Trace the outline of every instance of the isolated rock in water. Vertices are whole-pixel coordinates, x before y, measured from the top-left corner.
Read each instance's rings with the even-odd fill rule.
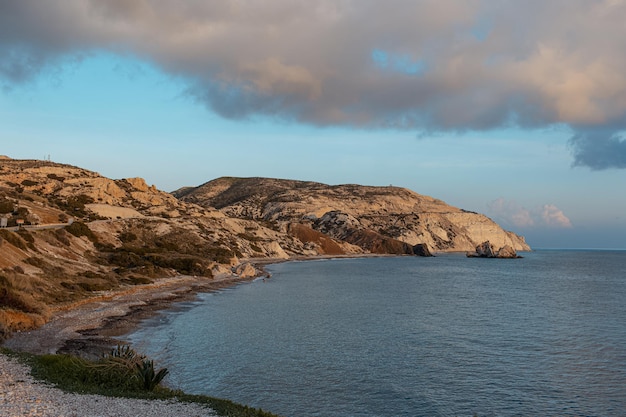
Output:
[[[413,246],[413,251],[416,256],[431,257],[433,256],[427,244],[423,243],[419,244],[417,244]]]
[[[507,245],[505,245],[505,246],[499,249],[497,253],[496,257],[501,258],[518,258],[518,256],[516,252],[511,246]]]
[[[519,257],[516,252],[511,246],[507,245],[502,247],[496,251],[493,245],[488,241],[486,241],[475,247],[476,248],[475,252],[467,252],[467,257],[495,258],[517,258]]]
[[[489,241],[485,241],[476,247],[476,254],[480,257],[484,257],[493,258],[497,256],[497,254],[494,247]]]

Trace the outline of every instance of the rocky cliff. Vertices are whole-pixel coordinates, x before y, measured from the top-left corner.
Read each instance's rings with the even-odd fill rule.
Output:
[[[518,251],[531,250],[522,237],[504,230],[500,226],[484,215],[460,209],[428,196],[421,195],[407,189],[396,187],[378,187],[355,185],[339,185],[333,186],[312,182],[258,178],[219,178],[195,188],[185,188],[172,193],[180,199],[205,207],[214,207],[230,217],[275,223],[288,234],[298,223],[300,232],[304,226],[340,242],[357,245],[367,252],[386,253],[413,253],[416,245],[425,245],[436,251],[470,251],[483,241],[489,241],[496,247],[510,246]]]
[[[519,251],[529,250],[522,237],[506,232],[485,216],[460,210],[433,198],[395,187],[372,187],[353,185],[330,186],[319,183],[261,178],[221,178],[197,187],[188,187],[171,194],[147,185],[142,178],[110,179],[87,169],[46,161],[0,159],[0,322],[0,335],[18,329],[27,329],[46,321],[49,307],[72,303],[103,291],[146,283],[179,274],[211,278],[217,275],[231,273],[246,276],[256,273],[249,260],[374,253],[427,255],[431,251],[469,251],[488,239],[496,247],[509,246]]]
[[[180,201],[170,194],[149,186],[140,178],[112,180],[86,169],[45,161],[0,158],[0,288],[0,340],[5,332],[28,329],[45,321],[50,306],[72,303],[100,292],[123,287],[147,283],[178,274],[203,276],[209,280],[220,274],[251,275],[251,269],[245,267],[246,258],[286,258],[314,253],[299,239],[254,221],[229,217],[218,210]]]

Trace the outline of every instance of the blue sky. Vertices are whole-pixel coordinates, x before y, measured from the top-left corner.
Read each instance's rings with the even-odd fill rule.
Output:
[[[221,176],[258,176],[309,180],[332,184],[398,185],[443,200],[458,207],[487,214],[507,229],[524,235],[533,248],[626,248],[626,143],[623,138],[626,115],[626,64],[610,52],[624,53],[618,39],[607,43],[606,30],[621,31],[626,5],[617,1],[569,2],[571,13],[554,13],[558,8],[531,2],[532,6],[520,11],[511,3],[496,9],[493,2],[398,2],[382,10],[371,2],[337,4],[322,1],[313,6],[283,1],[209,4],[205,2],[110,2],[111,8],[103,11],[101,3],[78,0],[38,2],[0,2],[0,82],[0,153],[18,159],[50,159],[87,168],[112,178],[140,177],[166,191],[202,183]],[[535,27],[511,26],[520,13],[553,18],[535,19]],[[571,37],[570,25],[581,25],[580,11],[585,7],[584,37]],[[381,20],[368,28],[356,24],[367,16]],[[61,23],[72,16],[78,24],[70,27]]]

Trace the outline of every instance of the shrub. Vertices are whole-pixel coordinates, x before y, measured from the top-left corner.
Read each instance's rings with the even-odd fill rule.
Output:
[[[30,244],[33,244],[35,241],[33,236],[28,231],[24,229],[21,229],[17,231],[17,232],[23,240]]]
[[[169,372],[167,368],[163,368],[156,372],[155,372],[154,368],[154,364],[152,360],[144,359],[140,364],[136,364],[137,374],[136,374],[141,382],[143,383],[143,388],[148,391],[152,391],[164,378]]]
[[[70,246],[70,240],[67,233],[64,229],[58,229],[53,232],[55,236],[58,241],[66,246]]]
[[[158,267],[175,269],[179,273],[190,275],[203,275],[210,274],[210,270],[208,269],[209,263],[202,258],[190,256],[164,255],[147,255],[145,259]]]
[[[2,238],[9,243],[18,248],[26,251],[27,247],[25,242],[17,233],[2,229],[0,229],[0,237]]]
[[[26,186],[33,186],[38,185],[38,182],[26,179],[21,182],[21,185]]]
[[[39,257],[30,257],[25,259],[24,258],[24,262],[34,266],[42,270],[44,274],[50,277],[60,277],[65,275],[65,271],[62,267],[53,265],[49,263],[45,260]]]
[[[110,254],[108,259],[111,264],[117,265],[126,268],[132,268],[137,267],[144,266],[148,264],[148,262],[140,256],[132,252],[125,250],[120,250]]]
[[[222,264],[228,264],[232,258],[236,255],[233,251],[227,248],[221,247],[211,247],[206,249],[206,256],[210,259]],[[237,256],[241,256],[238,253]]]
[[[3,198],[0,202],[0,214],[12,213],[14,210],[15,203],[10,200],[6,199]]]
[[[0,276],[0,306],[28,313],[40,313],[40,309],[33,305],[27,300],[28,296],[25,296],[16,289],[8,278],[4,276]]]
[[[85,204],[89,204],[94,202],[92,198],[86,195],[82,194],[80,195],[68,197],[66,201],[59,200],[55,200],[55,202],[59,208],[74,216],[83,217],[88,215],[87,208],[86,210]]]
[[[72,224],[65,227],[65,230],[77,237],[86,236],[89,240],[93,242],[97,242],[97,238],[93,232],[89,228],[85,223],[79,222],[73,222]]]
[[[57,176],[56,174],[52,173],[51,174],[47,174],[47,178],[55,180],[62,182],[65,180],[65,177]]]
[[[121,233],[118,237],[120,241],[124,243],[128,243],[136,240],[137,238],[136,234],[135,234],[131,232],[123,232],[125,233]]]

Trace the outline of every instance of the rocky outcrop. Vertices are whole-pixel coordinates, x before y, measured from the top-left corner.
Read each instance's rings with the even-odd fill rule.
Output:
[[[429,257],[434,256],[433,255],[430,249],[427,244],[418,244],[413,246],[413,253],[418,256],[427,257]]]
[[[485,241],[476,247],[474,252],[467,252],[467,257],[494,258],[510,258],[508,259],[520,258],[512,247],[508,245],[506,245],[497,250],[495,248],[489,241]]]
[[[399,187],[375,187],[355,185],[343,185],[333,186],[312,182],[258,178],[232,178],[228,177],[211,181],[195,188],[187,187],[173,193],[182,200],[203,206],[217,208],[227,216],[248,219],[282,225],[295,223],[304,225],[337,241],[359,246],[368,253],[416,254],[415,245],[423,245],[433,251],[473,251],[478,244],[488,240],[498,247],[509,246],[517,251],[531,250],[522,237],[504,230],[485,215],[456,208],[436,199]]]

